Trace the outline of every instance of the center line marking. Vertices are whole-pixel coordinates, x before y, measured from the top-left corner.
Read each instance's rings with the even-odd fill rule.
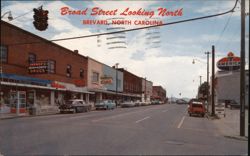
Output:
[[[150,118],[150,116],[148,116],[144,118],[136,121],[135,123],[138,123],[142,121]]]
[[[185,118],[185,116],[183,116],[182,119],[178,125],[177,129],[178,127],[179,129],[182,125]]]

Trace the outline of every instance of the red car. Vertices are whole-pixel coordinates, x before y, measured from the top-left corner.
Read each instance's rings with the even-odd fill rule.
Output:
[[[201,115],[203,118],[205,115],[205,110],[206,112],[204,104],[202,102],[196,101],[191,101],[189,104],[188,110],[189,116],[191,116],[195,114],[196,115]]]

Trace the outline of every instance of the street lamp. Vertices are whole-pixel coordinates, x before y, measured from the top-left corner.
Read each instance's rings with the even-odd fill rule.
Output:
[[[209,109],[209,56],[210,52],[205,52],[205,53],[207,56],[207,112]],[[195,60],[201,63],[206,63],[197,59],[193,59],[192,63],[195,64]]]
[[[8,14],[10,16],[7,17],[9,21],[13,20],[13,18],[11,12],[12,11],[7,11],[9,12],[5,12],[1,17],[1,19],[6,15]]]

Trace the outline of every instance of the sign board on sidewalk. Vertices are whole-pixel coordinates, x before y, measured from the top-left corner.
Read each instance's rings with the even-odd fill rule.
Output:
[[[225,103],[223,102],[219,102],[221,103],[217,103],[215,106],[215,114],[218,115],[223,115],[225,117],[226,116],[225,111]]]

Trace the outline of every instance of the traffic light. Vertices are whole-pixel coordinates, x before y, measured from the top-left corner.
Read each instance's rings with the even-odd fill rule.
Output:
[[[48,15],[49,11],[47,10],[43,10],[42,7],[38,8],[39,9],[35,8],[33,9],[34,13],[33,19],[34,17],[34,23],[33,21],[34,27],[38,30],[43,31],[47,29],[48,25]]]

